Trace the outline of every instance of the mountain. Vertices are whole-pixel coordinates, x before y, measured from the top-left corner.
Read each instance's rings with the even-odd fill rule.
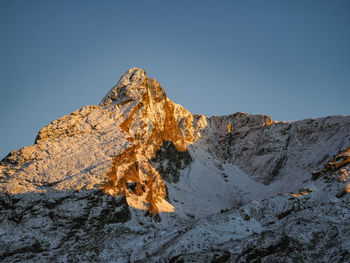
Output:
[[[265,115],[251,115],[240,112],[231,115],[207,117],[199,114],[192,114],[183,107],[171,101],[157,80],[147,77],[144,69],[130,68],[98,105],[86,106],[49,124],[38,133],[34,144],[8,154],[0,163],[0,261],[5,262],[250,262],[350,262],[350,123],[350,116],[337,116],[310,119],[294,122],[278,122]]]

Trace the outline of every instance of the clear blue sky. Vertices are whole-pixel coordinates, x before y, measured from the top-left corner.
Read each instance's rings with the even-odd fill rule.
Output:
[[[134,66],[144,68],[149,76],[158,79],[170,98],[194,113],[201,113],[209,116],[230,114],[239,111],[255,114],[268,114],[275,120],[294,120],[332,115],[350,114],[350,1],[331,0],[327,1],[318,0],[234,1],[106,1],[72,0],[68,1],[0,0],[1,33],[0,38],[0,85],[1,89],[0,160],[10,151],[32,144],[38,131],[52,121],[85,105],[98,104],[102,98],[128,68]]]

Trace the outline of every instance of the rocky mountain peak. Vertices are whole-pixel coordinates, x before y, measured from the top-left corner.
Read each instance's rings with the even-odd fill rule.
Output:
[[[292,122],[278,122],[265,115],[252,115],[241,112],[225,116],[194,115],[168,98],[157,80],[147,77],[144,69],[130,68],[98,105],[86,106],[54,121],[39,132],[34,144],[12,152],[0,162],[0,262],[142,262],[295,262],[350,262],[350,229],[347,223],[350,219],[350,116],[336,116]]]
[[[138,68],[131,68],[123,74],[118,82],[108,93],[102,100],[100,103],[100,106],[107,106],[114,102],[119,105],[133,101],[137,101],[141,100],[146,93],[149,93],[151,98],[156,102],[158,102],[167,97],[163,89],[157,80],[147,77],[145,70]]]

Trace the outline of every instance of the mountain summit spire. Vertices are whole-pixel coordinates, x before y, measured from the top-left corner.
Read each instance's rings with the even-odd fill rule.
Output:
[[[120,104],[127,102],[140,100],[146,92],[150,92],[150,97],[157,101],[157,102],[167,97],[164,91],[157,80],[147,77],[144,69],[136,68],[131,68],[123,74],[118,82],[108,93],[102,100],[100,103],[100,106],[107,106],[113,103]]]

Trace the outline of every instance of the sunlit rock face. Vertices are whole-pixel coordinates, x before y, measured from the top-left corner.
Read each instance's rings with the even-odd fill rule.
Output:
[[[103,99],[100,104],[102,106],[106,106],[115,103],[119,104],[126,103],[126,101],[136,101],[141,100],[143,96],[147,93],[151,98],[154,102],[159,102],[164,99],[166,99],[166,95],[164,91],[157,80],[147,77],[145,71],[142,69],[135,68],[131,68],[121,77],[117,85],[111,89],[107,95]]]
[[[347,223],[350,219],[349,201],[350,181],[349,149],[350,145],[350,116],[337,116],[291,122],[275,122],[265,115],[251,115],[239,112],[232,115],[207,117],[199,114],[194,115],[170,100],[157,80],[148,77],[143,69],[130,68],[98,105],[86,106],[49,124],[38,133],[35,144],[10,153],[0,162],[0,260],[4,262],[52,261],[57,262],[189,262],[281,262],[345,262],[350,261],[349,242],[350,230]]]
[[[150,161],[160,149],[165,142],[171,143],[174,147],[173,151],[179,153],[176,157],[182,157],[181,152],[186,152],[187,154],[185,163],[188,165],[187,159],[190,158],[187,149],[187,144],[194,142],[193,135],[192,115],[180,106],[175,104],[168,99],[163,89],[160,85],[157,80],[147,78],[144,70],[135,68],[132,68],[123,75],[116,86],[106,96],[100,104],[106,107],[113,103],[122,110],[124,119],[119,126],[122,133],[126,134],[129,145],[119,154],[115,158],[111,170],[108,174],[109,178],[101,187],[107,193],[113,195],[126,195],[129,205],[139,209],[147,210],[154,215],[160,212],[174,212],[173,206],[165,200],[167,193],[165,184],[159,172],[163,173],[163,177],[168,178],[163,170],[155,169]],[[179,174],[178,170],[185,168],[185,164],[178,168],[174,167],[174,173]],[[134,184],[136,188],[131,191],[127,188],[127,184]],[[185,124],[181,126],[177,125],[180,122]]]

